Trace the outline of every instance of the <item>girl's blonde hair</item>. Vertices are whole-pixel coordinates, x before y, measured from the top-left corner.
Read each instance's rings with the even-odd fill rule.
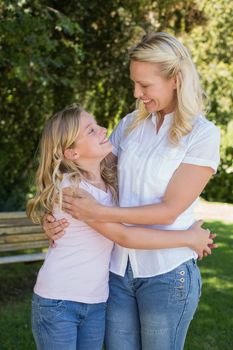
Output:
[[[27,202],[27,215],[35,222],[41,222],[42,218],[45,213],[51,213],[56,199],[61,198],[62,193],[60,186],[64,173],[68,175],[74,190],[78,188],[78,183],[83,179],[90,179],[90,175],[75,162],[64,157],[64,151],[69,148],[73,148],[79,133],[79,126],[80,116],[83,110],[80,106],[74,104],[55,114],[47,123],[43,132],[40,144],[40,154],[39,165],[36,174],[35,182],[36,186],[36,196]],[[110,166],[107,157],[100,163],[101,176],[104,181],[110,190],[115,201],[117,200],[117,188],[116,169]]]
[[[133,61],[152,62],[158,64],[161,74],[165,79],[169,79],[175,77],[177,82],[177,104],[174,113],[173,123],[169,131],[169,139],[172,144],[178,144],[181,137],[189,133],[192,129],[192,124],[193,118],[199,114],[203,113],[204,107],[203,98],[204,94],[202,89],[197,71],[188,51],[181,42],[171,35],[161,32],[146,34],[137,45],[129,50],[129,58]],[[138,110],[137,115],[127,130],[127,133],[129,133],[149,116],[144,106],[143,102],[139,100],[137,105]]]

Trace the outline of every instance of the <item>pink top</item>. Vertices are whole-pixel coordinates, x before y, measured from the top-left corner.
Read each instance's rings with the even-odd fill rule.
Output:
[[[40,269],[34,289],[35,293],[42,297],[54,299],[60,299],[88,303],[94,303],[105,302],[108,297],[109,266],[113,242],[104,237],[85,223],[75,219],[70,215],[65,213],[56,206],[54,212],[55,219],[67,218],[69,222],[69,227],[65,230],[65,234],[61,239],[57,240],[55,248],[49,247],[44,263]],[[82,181],[79,186],[87,191],[94,196],[96,200],[107,206],[112,206],[112,198],[110,192],[105,192],[95,187],[89,183]],[[62,188],[69,187],[71,182],[65,177],[62,183]]]

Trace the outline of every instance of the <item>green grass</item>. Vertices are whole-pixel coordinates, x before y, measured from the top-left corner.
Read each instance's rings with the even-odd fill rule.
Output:
[[[213,254],[199,263],[201,269],[203,280],[203,290],[201,300],[188,334],[186,343],[185,350],[233,350],[233,275],[232,271],[233,261],[233,224],[231,225],[216,221],[206,224],[211,231],[218,233],[217,242],[219,245],[219,249],[215,250]],[[31,332],[30,319],[30,312],[31,292],[41,263],[33,263],[29,264],[15,263],[16,264],[0,265],[0,350],[34,350],[35,348]]]
[[[37,273],[42,263],[18,263],[2,265],[0,267],[0,350],[32,350],[36,349],[34,343],[31,331],[30,317],[31,297],[33,286],[36,280]]]
[[[215,222],[210,222],[206,225],[213,232],[218,233],[217,240],[219,247],[210,257],[198,263],[202,273],[203,283],[203,290],[201,300],[195,317],[190,327],[186,342],[185,350],[233,350],[233,275],[232,271],[233,261],[233,224],[227,225],[217,221]]]

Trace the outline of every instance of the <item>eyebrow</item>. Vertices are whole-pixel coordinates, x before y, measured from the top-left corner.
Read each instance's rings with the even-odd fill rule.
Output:
[[[85,131],[87,129],[94,124],[95,125],[97,125],[96,121],[94,119],[93,122],[89,123],[86,127],[85,125]]]
[[[136,83],[134,82],[138,83],[149,84],[152,82],[148,81],[145,81],[141,80],[135,81],[131,78],[130,77],[131,82]]]

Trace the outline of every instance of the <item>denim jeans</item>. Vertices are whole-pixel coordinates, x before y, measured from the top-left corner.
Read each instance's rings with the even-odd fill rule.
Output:
[[[201,291],[201,276],[195,260],[192,259],[182,264],[170,272],[157,276],[146,278],[133,278],[133,275],[130,263],[128,263],[124,278],[113,273],[110,274],[110,294],[107,305],[106,322],[106,334],[105,341],[107,350],[183,350],[185,339],[188,328],[197,307]]]
[[[88,304],[76,302],[43,298],[35,294],[34,293],[32,300],[32,328],[33,334],[36,344],[37,350],[102,350],[105,327],[105,319],[106,303]]]

